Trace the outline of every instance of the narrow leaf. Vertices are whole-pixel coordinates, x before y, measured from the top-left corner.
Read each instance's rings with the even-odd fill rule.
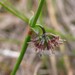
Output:
[[[19,18],[27,23],[28,23],[29,19],[23,14],[14,7],[11,3],[6,0],[2,0],[4,1],[0,1],[0,5],[2,6],[11,13]],[[6,1],[7,1],[7,2],[6,3]]]

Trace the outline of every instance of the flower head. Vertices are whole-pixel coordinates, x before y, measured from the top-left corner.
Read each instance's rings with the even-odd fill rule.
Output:
[[[52,50],[56,47],[60,47],[58,46],[63,43],[64,40],[60,39],[60,37],[51,33],[46,33],[30,41],[32,42],[33,42],[33,43],[36,48],[36,50]]]

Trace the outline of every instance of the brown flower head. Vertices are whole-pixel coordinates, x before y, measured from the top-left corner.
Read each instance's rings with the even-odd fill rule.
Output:
[[[64,42],[62,41],[64,40],[60,39],[60,37],[51,33],[46,33],[40,36],[35,39],[31,40],[32,43],[33,41],[33,43],[36,48],[36,50],[51,50],[55,48],[56,47],[60,47],[58,46]]]

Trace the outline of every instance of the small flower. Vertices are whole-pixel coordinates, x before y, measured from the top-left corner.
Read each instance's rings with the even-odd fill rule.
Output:
[[[56,47],[60,47],[58,46],[63,43],[64,40],[60,39],[60,37],[51,33],[46,33],[42,35],[41,36],[36,38],[30,41],[32,42],[33,42],[33,43],[36,48],[36,50],[52,50]]]

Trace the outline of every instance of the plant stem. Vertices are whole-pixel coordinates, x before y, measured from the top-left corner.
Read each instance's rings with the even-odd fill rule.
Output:
[[[36,23],[41,11],[43,6],[43,4],[45,0],[41,0],[37,11],[35,15],[32,23],[31,26],[34,27]]]
[[[28,42],[29,42],[31,38],[30,35],[30,31],[29,31],[27,36],[26,37],[23,45],[22,50],[18,59],[12,72],[11,71],[11,75],[15,75],[18,69],[23,58],[27,48],[28,44]],[[36,23],[41,11],[43,4],[45,0],[41,0],[37,11],[32,22],[32,27],[35,26]]]
[[[0,2],[0,6],[1,5],[7,10],[14,15],[18,17],[22,20],[26,22],[27,24],[29,21],[29,20],[25,15],[21,13],[10,4],[9,3],[5,4],[2,2]],[[11,5],[11,6],[10,7],[10,5]]]
[[[11,73],[11,75],[15,75],[17,71],[22,60],[26,51],[28,45],[28,41],[29,42],[31,37],[28,35],[27,35],[24,42],[21,53],[20,54],[17,61],[13,70]]]

